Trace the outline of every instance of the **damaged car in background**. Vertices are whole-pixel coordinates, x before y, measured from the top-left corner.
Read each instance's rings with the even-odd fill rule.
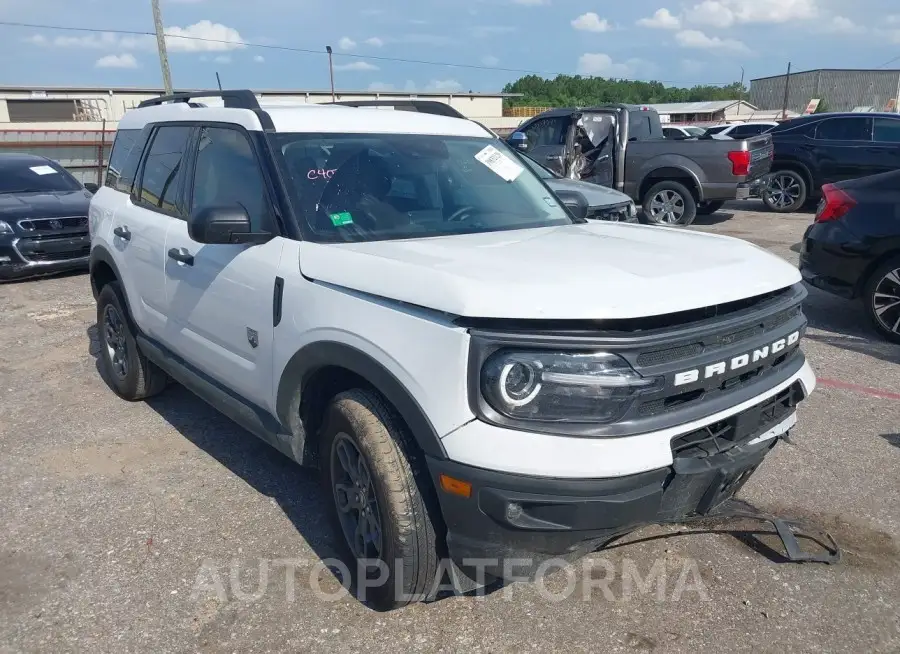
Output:
[[[648,106],[616,104],[589,108],[554,109],[538,115],[524,123],[507,140],[514,148],[565,177],[615,189],[628,195],[640,206],[647,223],[685,226],[691,224],[697,216],[714,213],[727,201],[749,197],[752,182],[767,173],[771,166],[773,149],[770,135],[763,135],[747,140],[666,140],[658,113]]]

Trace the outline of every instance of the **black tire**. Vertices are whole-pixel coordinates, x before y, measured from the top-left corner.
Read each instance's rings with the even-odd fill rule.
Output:
[[[99,359],[104,379],[113,391],[122,398],[129,401],[139,401],[153,396],[165,389],[168,379],[165,373],[145,357],[138,347],[135,337],[136,329],[128,313],[119,282],[110,282],[103,287],[98,297],[97,306],[97,326],[100,345]]]
[[[693,222],[697,214],[697,204],[691,192],[682,184],[678,182],[667,180],[658,183],[651,187],[645,195],[642,201],[643,212],[646,220],[649,224],[687,226]],[[674,204],[674,209],[671,213],[673,220],[665,218],[668,214],[657,210],[654,214],[654,208],[660,200],[669,197]],[[679,206],[682,213],[677,213]]]
[[[870,276],[866,284],[863,297],[866,307],[866,311],[876,330],[883,338],[895,343],[900,343],[900,305],[893,304],[891,297],[895,297],[900,302],[900,256],[896,256],[879,266]]]
[[[321,436],[321,462],[323,483],[332,509],[332,516],[338,539],[346,552],[358,598],[379,610],[389,610],[417,601],[429,599],[440,582],[437,578],[439,565],[437,521],[440,516],[423,458],[388,404],[375,391],[355,389],[336,395],[327,409]],[[343,512],[339,507],[339,495],[351,505],[351,494],[336,490],[336,483],[346,487],[355,480],[345,476],[338,449],[349,448],[348,439],[365,463],[370,480],[369,491],[354,493],[357,505],[362,494],[367,508],[378,513],[380,552],[373,549],[362,557],[351,542],[352,525],[345,524],[355,510],[357,526],[363,513],[353,507]],[[387,572],[387,578],[377,586],[367,585],[364,595],[361,591],[360,566],[356,565],[360,558],[377,559]],[[384,571],[374,570],[369,579],[376,579]],[[369,550],[368,542],[363,538],[364,549]]]
[[[701,202],[697,207],[697,215],[710,215],[715,213],[721,209],[724,205],[724,201],[708,201],[706,202]]]
[[[779,213],[792,213],[798,211],[806,204],[808,197],[808,186],[802,175],[792,170],[782,170],[770,174],[768,181],[761,192],[761,197],[766,207],[771,211]]]

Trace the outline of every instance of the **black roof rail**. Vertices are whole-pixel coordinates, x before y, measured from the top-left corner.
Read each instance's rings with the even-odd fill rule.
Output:
[[[464,115],[449,105],[442,102],[430,100],[398,99],[396,100],[375,100],[341,101],[333,102],[328,104],[356,107],[375,107],[382,106],[395,108],[397,110],[431,114],[449,117],[467,119]]]
[[[181,92],[157,97],[140,102],[138,108],[161,105],[167,102],[177,102],[188,103],[195,98],[215,97],[223,99],[225,108],[237,108],[255,110],[259,110],[260,106],[256,97],[251,90],[244,89],[242,90],[206,91],[194,92]]]

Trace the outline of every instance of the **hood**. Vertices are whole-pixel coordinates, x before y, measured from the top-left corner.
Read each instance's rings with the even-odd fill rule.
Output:
[[[545,180],[547,184],[553,191],[564,190],[581,192],[586,199],[590,208],[604,208],[630,202],[631,198],[623,193],[610,188],[586,182],[561,178],[557,178]]]
[[[50,218],[75,216],[86,217],[88,213],[91,194],[84,189],[80,190],[40,193],[0,194],[0,219],[12,224],[16,221],[24,219]]]
[[[661,315],[739,300],[790,286],[801,280],[798,269],[776,256],[743,240],[671,228],[612,223],[594,223],[419,239],[342,244],[319,244],[305,241],[300,244],[300,267],[304,275],[318,281],[459,316],[486,318],[529,319],[619,319]]]

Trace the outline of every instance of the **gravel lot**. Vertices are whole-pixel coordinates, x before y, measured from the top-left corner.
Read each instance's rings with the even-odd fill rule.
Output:
[[[615,571],[608,595],[578,581],[575,592],[560,601],[549,601],[543,589],[560,593],[569,578],[559,571],[543,586],[519,583],[483,598],[455,597],[386,614],[374,612],[342,593],[337,579],[317,562],[335,553],[316,480],[177,386],[148,403],[124,404],[106,388],[95,368],[95,310],[86,275],[76,275],[0,286],[0,478],[0,648],[4,651],[306,652],[493,651],[720,652],[727,646],[731,651],[900,652],[900,354],[900,347],[877,340],[858,307],[811,289],[807,311],[812,325],[804,348],[822,384],[801,408],[793,445],[781,444],[741,494],[755,505],[829,529],[845,550],[844,562],[837,566],[783,564],[770,560],[727,533],[676,534],[677,529],[649,528],[626,537],[622,545],[589,558]],[[810,214],[779,216],[755,211],[759,204],[736,203],[692,228],[743,237],[793,262]],[[647,579],[656,564],[666,592],[627,584],[630,570]],[[315,586],[337,598],[322,599]]]

